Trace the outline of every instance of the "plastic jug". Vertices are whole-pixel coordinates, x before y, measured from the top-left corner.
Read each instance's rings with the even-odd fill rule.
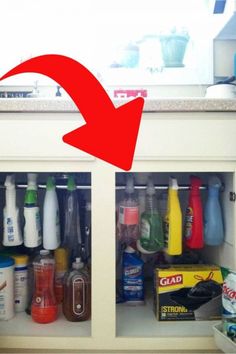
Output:
[[[205,244],[212,246],[217,246],[222,244],[224,239],[224,234],[223,219],[221,207],[219,197],[220,188],[222,184],[220,180],[217,176],[211,176],[208,182],[208,196],[204,212],[204,238]]]

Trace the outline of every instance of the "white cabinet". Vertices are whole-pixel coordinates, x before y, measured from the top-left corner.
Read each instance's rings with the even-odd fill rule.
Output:
[[[91,176],[92,232],[92,316],[91,321],[84,323],[69,323],[61,317],[57,322],[46,325],[34,324],[27,315],[21,314],[9,321],[0,323],[0,349],[20,348],[41,349],[91,351],[99,350],[103,352],[118,351],[158,351],[216,351],[213,335],[212,322],[176,323],[160,323],[156,321],[150,303],[140,308],[128,308],[122,305],[115,306],[115,195],[116,173],[124,172],[108,164],[63,143],[61,137],[67,132],[78,127],[83,121],[79,114],[71,113],[35,113],[0,113],[0,177],[2,172],[88,172]],[[138,174],[153,172],[162,179],[171,174],[176,174],[186,182],[190,173],[199,173],[206,180],[209,173],[217,173],[221,175],[225,187],[222,198],[226,231],[226,238],[223,246],[205,250],[205,259],[229,267],[236,267],[235,253],[235,202],[230,200],[230,192],[235,192],[236,164],[236,114],[220,112],[214,113],[199,112],[171,113],[143,113],[132,171]]]

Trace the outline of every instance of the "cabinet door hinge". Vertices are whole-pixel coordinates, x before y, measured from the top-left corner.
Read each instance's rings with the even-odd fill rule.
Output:
[[[236,200],[236,193],[235,192],[230,192],[229,195],[230,202],[231,201],[235,202]]]

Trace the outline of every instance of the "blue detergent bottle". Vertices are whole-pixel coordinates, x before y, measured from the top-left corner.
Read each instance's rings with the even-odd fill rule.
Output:
[[[213,176],[209,178],[208,185],[208,196],[204,212],[204,240],[206,245],[213,246],[218,246],[222,244],[224,239],[224,234],[223,219],[219,196],[220,189],[222,184],[220,180],[217,176]]]

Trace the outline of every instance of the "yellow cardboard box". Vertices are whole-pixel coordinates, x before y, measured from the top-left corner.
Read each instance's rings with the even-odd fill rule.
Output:
[[[161,321],[194,320],[215,320],[221,318],[222,306],[222,286],[223,280],[220,267],[213,265],[201,265],[174,265],[167,268],[156,268],[154,275],[154,309],[157,319]]]

